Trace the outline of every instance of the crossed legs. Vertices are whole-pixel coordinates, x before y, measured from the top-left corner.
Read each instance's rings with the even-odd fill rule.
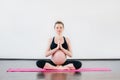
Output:
[[[60,66],[58,66],[55,64],[50,60],[38,60],[36,63],[36,65],[40,68],[53,69],[77,69],[81,68],[82,64],[80,61],[74,60],[66,60],[66,62]]]

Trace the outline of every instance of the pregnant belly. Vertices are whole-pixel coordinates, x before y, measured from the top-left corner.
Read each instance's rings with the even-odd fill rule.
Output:
[[[64,63],[66,60],[66,55],[60,50],[59,49],[56,53],[55,52],[53,56],[52,54],[52,60],[56,65],[60,65]]]

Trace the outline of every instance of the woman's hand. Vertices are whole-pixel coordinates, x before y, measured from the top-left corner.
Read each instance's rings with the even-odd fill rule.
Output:
[[[59,45],[61,50],[63,49],[62,44]]]
[[[58,50],[60,47],[60,41],[58,41],[57,48]]]
[[[68,70],[70,69],[70,68],[66,66],[57,66],[56,69],[61,70],[65,70],[63,69]]]
[[[58,45],[59,49],[63,50],[61,49],[63,48],[61,43],[59,39],[58,41]]]

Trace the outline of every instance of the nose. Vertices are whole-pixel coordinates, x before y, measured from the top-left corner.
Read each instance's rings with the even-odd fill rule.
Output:
[[[59,31],[62,29],[58,28],[58,32]]]

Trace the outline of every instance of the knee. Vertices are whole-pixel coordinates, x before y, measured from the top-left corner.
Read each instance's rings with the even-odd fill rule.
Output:
[[[38,60],[36,63],[37,67],[42,68],[44,67],[45,63],[45,61],[43,60]]]
[[[79,61],[75,61],[73,64],[76,69],[78,69],[82,67],[82,63]]]

